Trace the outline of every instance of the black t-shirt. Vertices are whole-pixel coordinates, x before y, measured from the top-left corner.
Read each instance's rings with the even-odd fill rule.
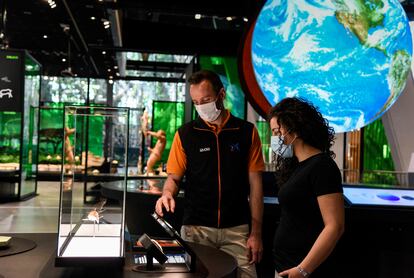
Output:
[[[281,210],[281,219],[274,238],[274,257],[276,269],[279,272],[286,270],[299,265],[308,253],[322,230],[324,226],[322,217],[317,200],[317,196],[333,193],[343,193],[340,171],[336,164],[330,156],[324,153],[320,153],[309,158],[299,163],[299,164],[286,183],[280,188],[278,196]],[[327,262],[318,267],[317,272],[323,272],[324,268],[328,270],[329,266]]]

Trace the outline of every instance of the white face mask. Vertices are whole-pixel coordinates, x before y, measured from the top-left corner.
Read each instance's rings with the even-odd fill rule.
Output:
[[[293,145],[292,145],[296,138],[296,136],[290,144],[285,144],[284,141],[284,136],[282,135],[278,136],[271,136],[271,145],[272,151],[276,153],[277,155],[282,157],[285,158],[289,158],[293,157],[294,154],[293,149]]]
[[[221,112],[221,110],[216,108],[216,101],[212,101],[214,102],[211,102],[199,105],[194,105],[200,117],[204,120],[208,122],[214,122],[219,116]]]

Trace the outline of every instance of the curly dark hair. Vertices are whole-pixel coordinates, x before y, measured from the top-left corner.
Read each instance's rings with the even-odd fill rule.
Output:
[[[270,111],[268,117],[269,121],[276,116],[278,124],[283,126],[288,131],[297,134],[305,143],[318,149],[334,158],[335,156],[334,152],[330,150],[335,141],[335,133],[333,128],[329,126],[328,121],[323,117],[318,108],[304,98],[293,97],[291,98],[285,98],[276,104]],[[298,161],[296,157],[290,158],[283,158],[277,155],[275,172],[277,183],[280,186],[286,182],[298,164]]]

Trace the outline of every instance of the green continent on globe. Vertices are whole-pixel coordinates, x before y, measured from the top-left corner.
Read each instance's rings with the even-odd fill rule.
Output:
[[[389,76],[392,86],[391,90],[393,96],[395,92],[401,92],[405,85],[408,73],[410,69],[411,61],[409,53],[405,50],[397,50],[392,56],[391,66],[390,69]]]
[[[335,16],[339,23],[343,25],[345,28],[350,30],[358,39],[361,44],[367,47],[373,47],[378,50],[382,52],[387,56],[385,49],[379,46],[372,46],[367,44],[368,32],[370,28],[374,28],[379,26],[383,26],[383,22],[385,15],[380,12],[384,5],[381,0],[373,0],[369,1],[357,0],[350,1],[338,0],[333,1],[337,7],[337,11],[335,12]],[[350,6],[351,7],[355,7],[357,10],[351,10]],[[355,5],[349,5],[351,1]]]
[[[393,103],[403,89],[406,83],[408,73],[409,73],[411,62],[410,54],[405,50],[398,50],[392,55],[392,59],[390,68],[388,76],[389,80],[389,84],[391,85],[390,91],[390,95],[380,111],[375,115],[381,115],[389,105]]]

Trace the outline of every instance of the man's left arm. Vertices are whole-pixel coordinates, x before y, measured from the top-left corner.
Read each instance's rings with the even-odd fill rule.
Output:
[[[261,259],[263,250],[262,239],[262,228],[263,206],[262,172],[265,170],[261,143],[257,129],[254,126],[252,133],[252,142],[249,154],[249,160],[248,169],[249,173],[250,193],[249,200],[250,198],[251,222],[251,232],[247,242],[247,245],[250,251],[249,253],[250,257],[250,263],[258,263]]]
[[[260,262],[262,255],[263,251],[262,238],[262,228],[263,206],[263,200],[262,177],[262,172],[249,172],[250,192],[250,197],[251,223],[251,231],[247,242],[247,246],[249,250],[249,260],[251,264]]]

